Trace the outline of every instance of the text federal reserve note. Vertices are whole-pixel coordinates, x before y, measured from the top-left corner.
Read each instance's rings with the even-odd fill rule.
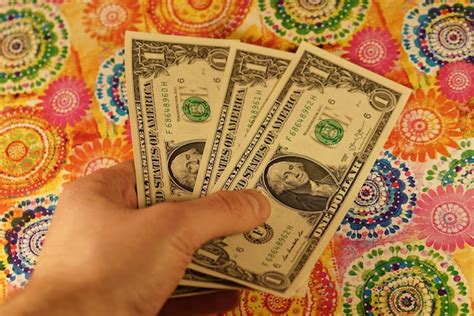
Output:
[[[126,33],[126,75],[137,178],[137,191],[140,208],[168,200],[175,200],[184,195],[191,195],[207,135],[212,117],[221,105],[218,101],[219,89],[224,73],[230,53],[231,41],[172,36],[131,32]]]
[[[270,105],[248,133],[246,139],[215,186],[212,191],[251,188],[261,191],[268,197],[273,212],[266,223],[245,234],[215,239],[203,245],[193,256],[190,268],[254,288],[285,296],[293,295],[305,279],[338,226],[372,166],[384,141],[408,98],[410,90],[308,44],[302,44],[287,71],[269,98]]]
[[[255,120],[267,98],[287,68],[293,54],[276,50],[236,42],[232,44],[236,49],[235,60],[228,60],[231,74],[226,86],[223,86],[224,100],[211,126],[202,157],[202,162],[197,177],[196,185],[193,192],[195,196],[203,197],[207,195],[226,167],[236,149]]]

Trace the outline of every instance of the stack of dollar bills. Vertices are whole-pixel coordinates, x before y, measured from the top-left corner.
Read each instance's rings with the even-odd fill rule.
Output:
[[[271,203],[272,213],[266,223],[244,234],[210,240],[194,253],[191,264],[174,295],[191,295],[212,289],[251,288],[286,297],[303,293],[312,268],[350,207],[409,96],[411,90],[307,43],[302,43],[295,54],[228,40],[209,39],[129,32],[126,36],[126,83],[133,141],[139,206],[144,207],[166,201],[176,201],[202,197],[219,190],[255,189],[263,193]]]

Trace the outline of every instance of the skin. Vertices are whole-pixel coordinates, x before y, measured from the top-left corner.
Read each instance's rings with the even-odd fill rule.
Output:
[[[155,315],[161,310],[160,315],[189,315],[224,311],[238,304],[238,292],[219,292],[207,295],[167,300],[182,277],[194,251],[205,241],[220,236],[236,234],[247,231],[263,223],[270,214],[269,204],[262,195],[254,191],[218,192],[205,198],[176,203],[162,203],[143,209],[137,210],[134,167],[131,161],[92,174],[67,185],[62,194],[32,277],[26,288],[0,308],[0,315],[22,316],[27,315]]]

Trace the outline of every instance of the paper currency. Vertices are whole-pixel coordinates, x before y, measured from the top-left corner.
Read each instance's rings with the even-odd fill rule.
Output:
[[[199,295],[211,293],[215,291],[214,289],[206,289],[201,287],[197,287],[187,286],[178,285],[176,289],[174,291],[171,297],[174,298],[182,297]]]
[[[217,288],[235,288],[238,284],[287,296],[300,292],[312,266],[329,240],[370,169],[381,143],[389,131],[408,96],[409,90],[311,46],[303,43],[289,67],[284,55],[271,54],[265,49],[236,44],[232,41],[199,39],[135,33],[127,33],[126,58],[127,81],[137,177],[138,199],[141,207],[164,201],[190,198],[193,187],[195,195],[205,196],[215,182],[213,191],[252,188],[262,191],[269,198],[273,211],[268,222],[242,235],[221,238],[208,242],[194,254],[192,268],[199,272],[187,271],[183,284]],[[195,288],[179,287],[174,295],[187,295],[204,291]],[[258,96],[264,101],[283,72],[282,77],[266,103],[255,104]],[[215,146],[205,146],[207,138]],[[232,140],[231,146],[225,145],[224,140]],[[233,153],[227,156],[223,149],[229,150]],[[203,167],[197,172],[200,162]]]
[[[191,268],[212,275],[257,289],[271,292],[281,296],[291,296],[305,279],[344,216],[370,169],[382,145],[408,98],[410,90],[341,59],[308,44],[302,44],[284,76],[279,82],[259,118],[247,135],[245,140],[212,191],[252,188],[262,192],[268,197],[273,212],[266,223],[245,234],[215,239],[203,245],[193,256]]]
[[[197,175],[197,181],[193,192],[194,196],[202,197],[207,195],[214,184],[225,169],[233,154],[254,122],[267,98],[287,68],[293,54],[285,52],[236,42],[232,45],[236,48],[235,59],[228,61],[230,77],[223,89],[224,99],[221,107],[211,125],[202,157],[201,166]]]
[[[132,32],[127,32],[125,50],[127,89],[129,104],[137,181],[137,191],[139,207],[149,206],[156,203],[178,199],[191,194],[213,113],[218,111],[222,102],[218,100],[219,88],[225,72],[228,58],[233,59],[233,52],[230,48],[233,41],[204,39]],[[184,278],[193,281],[193,286],[204,286],[214,288],[227,288],[232,287],[224,282],[220,284],[203,284],[199,274],[187,271]],[[177,287],[175,295],[181,295],[199,292],[198,288]],[[210,280],[216,279],[208,276]]]
[[[227,64],[227,58],[233,59],[233,53],[230,48],[234,41],[206,39],[131,32],[127,32],[125,49],[127,88],[129,102],[136,173],[137,173],[137,193],[140,208],[168,200],[175,200],[192,193],[205,141],[213,116],[222,103],[218,101],[220,87]]]

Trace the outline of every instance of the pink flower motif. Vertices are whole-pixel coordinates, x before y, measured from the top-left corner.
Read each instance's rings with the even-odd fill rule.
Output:
[[[437,250],[441,248],[446,251],[454,251],[456,247],[464,248],[464,242],[474,247],[474,188],[464,192],[463,186],[458,186],[455,191],[451,184],[446,187],[439,186],[436,190],[429,190],[427,194],[422,194],[420,199],[417,202],[417,207],[413,210],[416,217],[413,219],[415,231],[419,231],[418,237],[421,239],[426,239],[426,246],[432,246]]]
[[[365,28],[354,35],[348,46],[343,48],[348,52],[341,56],[365,68],[380,74],[384,74],[391,70],[399,53],[396,42],[387,31],[381,29]]]
[[[71,126],[85,115],[85,111],[89,108],[91,100],[91,96],[84,81],[76,78],[62,77],[50,84],[45,93],[41,98],[44,111],[43,112],[43,116],[52,124],[64,127],[68,122]]]
[[[474,97],[474,65],[465,61],[458,61],[447,64],[440,69],[437,78],[437,83],[440,88],[441,93],[451,99],[462,103],[467,102]]]

